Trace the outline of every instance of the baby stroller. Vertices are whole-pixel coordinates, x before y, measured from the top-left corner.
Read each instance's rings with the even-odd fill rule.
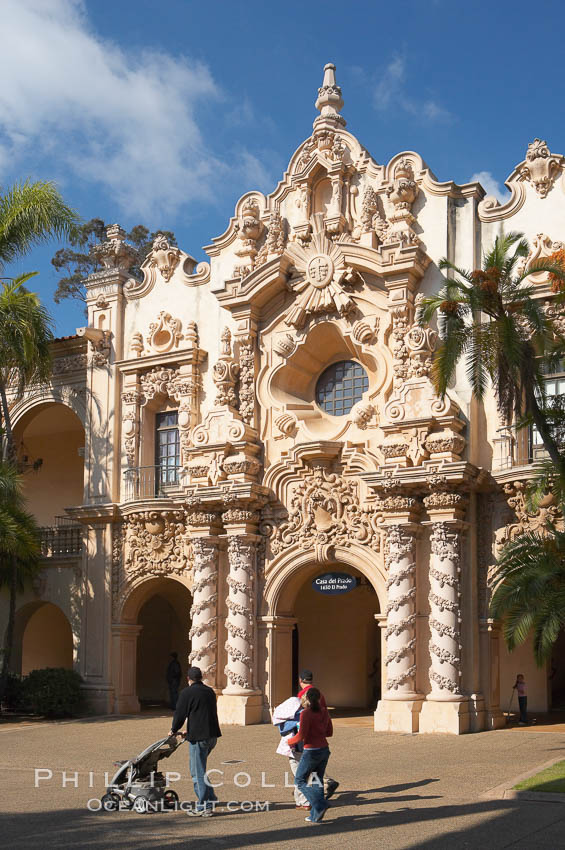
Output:
[[[184,741],[184,737],[171,736],[153,743],[135,758],[114,763],[118,768],[101,800],[102,810],[107,811],[116,811],[123,808],[132,809],[138,813],[143,813],[177,809],[179,798],[174,790],[166,788],[166,779],[157,769],[159,761],[170,757]]]

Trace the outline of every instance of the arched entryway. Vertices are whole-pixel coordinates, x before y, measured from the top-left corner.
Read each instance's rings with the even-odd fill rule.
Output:
[[[329,705],[342,709],[349,708],[374,710],[381,695],[382,679],[382,631],[380,627],[383,620],[381,599],[386,599],[385,579],[374,552],[357,546],[357,553],[343,549],[336,551],[336,561],[321,564],[313,562],[306,552],[286,552],[274,566],[265,587],[265,601],[269,611],[263,619],[265,642],[266,693],[270,707],[278,704],[295,691],[298,672],[302,669],[312,669],[317,684],[324,693]],[[313,588],[313,581],[329,572],[349,575],[355,586],[346,593],[322,593]]]
[[[316,684],[325,695],[329,705],[339,708],[375,709],[380,695],[380,666],[381,662],[380,631],[375,616],[379,614],[378,598],[372,584],[356,569],[338,564],[328,567],[317,567],[302,584],[297,593],[293,612],[296,619],[294,641],[295,645],[294,656],[299,671],[305,668],[314,671]],[[318,577],[341,573],[351,576],[357,580],[357,586],[345,593],[318,592],[313,586]]]
[[[14,648],[11,665],[13,671],[25,676],[34,669],[59,668],[73,669],[73,637],[71,625],[62,610],[54,603],[37,601],[23,606],[16,614],[14,634]]]
[[[181,688],[185,680],[190,650],[190,613],[192,602],[192,595],[184,583],[173,578],[153,578],[144,582],[132,591],[123,608],[122,623],[114,626],[117,710],[121,712],[135,711],[145,707],[168,705],[168,694],[166,671],[171,652],[177,652],[182,671]]]

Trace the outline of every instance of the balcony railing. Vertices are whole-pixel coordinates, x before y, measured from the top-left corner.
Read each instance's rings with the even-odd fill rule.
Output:
[[[169,497],[173,491],[178,490],[181,466],[145,466],[127,469],[124,474],[124,501],[142,500]]]
[[[82,529],[80,525],[72,521],[69,517],[61,516],[56,516],[52,526],[40,527],[40,544],[42,557],[49,557],[76,556],[80,554],[82,550]]]

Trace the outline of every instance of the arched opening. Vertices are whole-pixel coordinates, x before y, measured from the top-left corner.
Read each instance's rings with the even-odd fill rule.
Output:
[[[16,614],[14,637],[14,649],[11,666],[13,671],[25,675],[37,669],[62,667],[68,669],[73,668],[73,637],[71,625],[63,612],[57,605],[47,602],[36,602],[24,606]]]
[[[50,402],[32,408],[14,426],[14,435],[19,465],[23,472],[24,490],[28,510],[33,513],[40,526],[52,526],[57,524],[56,518],[65,516],[65,507],[83,504],[84,470],[83,450],[85,443],[84,428],[78,416],[65,404]]]
[[[128,676],[125,670],[121,671],[121,682],[131,678],[135,681],[135,691],[141,707],[168,705],[169,699],[166,671],[173,652],[177,652],[182,672],[181,690],[185,683],[190,651],[190,613],[192,602],[192,595],[185,585],[175,579],[165,578],[156,578],[145,582],[136,589],[126,604],[123,620],[136,626],[137,637],[135,655],[121,654],[121,665],[135,665],[134,676]]]
[[[378,621],[380,613],[379,599],[373,585],[359,569],[344,563],[337,562],[329,565],[305,564],[287,580],[278,597],[277,612],[283,619],[293,619],[296,624],[285,639],[283,631],[276,642],[270,668],[272,680],[271,693],[275,704],[296,690],[299,670],[312,670],[316,684],[324,694],[329,705],[341,709],[354,709],[366,712],[374,710],[381,695],[381,635]],[[316,580],[329,574],[350,576],[352,589],[346,591],[316,590]]]

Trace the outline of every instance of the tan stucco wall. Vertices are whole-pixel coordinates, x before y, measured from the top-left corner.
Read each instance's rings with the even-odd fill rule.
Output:
[[[528,639],[525,644],[516,648],[512,653],[509,652],[503,640],[501,641],[500,674],[501,700],[501,706],[506,712],[512,695],[512,689],[518,673],[523,673],[527,685],[528,711],[544,712],[548,710],[548,671],[545,665],[541,668],[536,666],[533,653],[532,640]],[[515,694],[513,705],[513,711],[517,710],[518,702]]]
[[[72,669],[73,663],[73,643],[71,626],[62,611],[55,604],[45,603],[30,618],[23,634],[22,651],[22,664],[21,671],[22,675],[26,675],[33,670],[49,667],[63,667],[67,669]]]

